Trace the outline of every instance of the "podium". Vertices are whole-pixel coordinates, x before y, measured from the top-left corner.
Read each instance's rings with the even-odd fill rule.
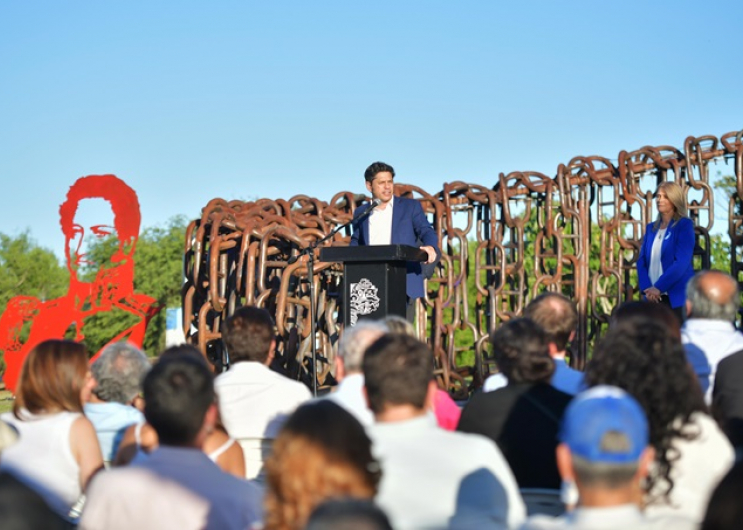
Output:
[[[344,264],[343,310],[345,326],[353,326],[362,318],[381,319],[390,314],[406,317],[407,304],[406,285],[407,262],[427,261],[427,253],[418,248],[406,245],[381,245],[371,246],[325,247],[320,249],[320,262],[340,262]]]

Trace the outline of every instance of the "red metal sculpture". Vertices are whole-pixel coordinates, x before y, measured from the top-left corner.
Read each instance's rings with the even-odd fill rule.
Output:
[[[65,255],[70,275],[69,290],[65,296],[47,302],[27,295],[11,298],[0,320],[0,347],[4,352],[6,367],[3,378],[6,388],[14,390],[20,370],[27,353],[36,345],[47,339],[74,336],[74,340],[81,341],[84,337],[85,320],[97,313],[112,311],[123,312],[137,316],[136,323],[114,337],[107,344],[127,340],[141,348],[148,322],[159,310],[155,299],[145,295],[134,293],[134,253],[138,237],[141,218],[137,196],[134,190],[114,175],[91,175],[77,180],[69,190],[65,201],[59,209],[61,229],[66,238]],[[101,263],[93,281],[85,281],[78,276],[82,267],[92,265],[85,253],[84,240],[87,236],[100,238],[117,237],[119,247],[107,263]],[[112,214],[110,224],[86,223],[76,215],[82,205],[87,206],[94,202],[107,202]],[[28,330],[28,338],[23,341],[22,336],[25,326]]]

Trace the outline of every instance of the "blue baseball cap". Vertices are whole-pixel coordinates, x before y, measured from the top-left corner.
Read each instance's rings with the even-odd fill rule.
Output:
[[[614,464],[623,464],[637,462],[648,443],[648,423],[643,409],[633,397],[620,388],[609,386],[596,386],[579,394],[571,401],[564,414],[559,437],[560,441],[566,444],[574,455],[591,462]],[[604,437],[608,432],[616,432],[624,435],[628,443],[626,447],[605,447],[603,443]]]

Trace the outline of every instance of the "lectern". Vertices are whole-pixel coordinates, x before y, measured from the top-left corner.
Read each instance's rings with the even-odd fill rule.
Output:
[[[320,249],[320,262],[344,262],[344,280],[343,297],[344,319],[346,326],[353,326],[362,318],[382,319],[391,313],[406,318],[406,284],[407,262],[419,262],[427,260],[427,253],[418,248],[406,245],[381,245],[371,246],[325,247]]]

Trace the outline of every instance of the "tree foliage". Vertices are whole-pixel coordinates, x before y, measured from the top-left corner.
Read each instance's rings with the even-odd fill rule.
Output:
[[[165,347],[166,315],[166,307],[179,307],[181,303],[181,289],[183,282],[183,252],[185,233],[187,223],[184,217],[178,216],[171,219],[165,227],[149,227],[140,234],[135,251],[134,259],[135,263],[134,288],[135,292],[145,294],[155,299],[162,310],[150,321],[143,346],[149,355],[156,355]],[[85,343],[91,351],[96,351],[112,338],[132,325],[136,319],[133,315],[123,312],[101,312],[85,320]],[[91,240],[87,251],[93,263],[106,263],[117,249],[117,241],[114,237],[101,240]],[[96,275],[94,270],[85,270],[82,278]]]
[[[15,237],[0,233],[0,307],[4,309],[11,298],[18,295],[33,296],[43,301],[59,297],[65,293],[69,282],[69,273],[65,266],[61,265],[52,251],[41,247],[32,239],[27,231]]]

